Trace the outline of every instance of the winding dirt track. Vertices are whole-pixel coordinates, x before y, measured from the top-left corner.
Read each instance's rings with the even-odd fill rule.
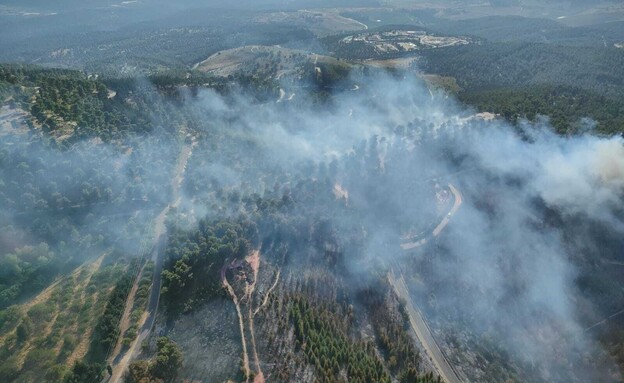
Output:
[[[253,316],[257,315],[258,313],[267,303],[271,293],[276,287],[279,281],[281,270],[278,270],[275,281],[274,282],[265,295],[264,299],[261,305],[254,311]]]
[[[440,224],[434,229],[432,233],[434,237],[437,237],[446,227],[449,223],[452,216],[456,214],[460,207],[462,203],[462,195],[452,184],[448,184],[449,188],[454,196],[454,204],[447,216],[445,216]]]

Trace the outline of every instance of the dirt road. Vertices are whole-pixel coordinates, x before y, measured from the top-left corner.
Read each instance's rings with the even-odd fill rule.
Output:
[[[250,371],[248,355],[246,341],[245,337],[244,320],[243,316],[237,296],[233,289],[227,280],[223,271],[222,274],[222,282],[225,288],[232,299],[235,305],[239,322],[240,331],[241,335],[241,341],[243,352],[243,365],[244,373],[246,378],[246,382],[249,382]]]
[[[154,220],[154,241],[150,257],[154,262],[153,276],[149,299],[146,311],[139,321],[140,332],[125,353],[120,344],[124,333],[120,333],[115,351],[107,361],[113,368],[113,374],[107,382],[112,383],[120,382],[131,361],[138,356],[141,344],[147,339],[154,325],[159,304],[164,249],[166,242],[166,230],[165,219],[171,208],[179,205],[181,199],[180,194],[180,189],[183,182],[187,164],[196,143],[194,138],[191,143],[185,145],[179,155],[171,185],[172,189],[172,203],[166,206]],[[126,303],[126,311],[131,309],[134,299],[133,295],[136,291],[140,278],[137,278]]]
[[[226,262],[221,271],[221,277],[222,283],[235,305],[239,322],[243,355],[243,368],[245,376],[245,382],[249,382],[251,375],[250,360],[248,354],[249,348],[253,357],[255,370],[254,373],[253,383],[263,383],[265,382],[257,349],[255,337],[254,320],[255,316],[262,306],[258,307],[254,312],[254,296],[260,268],[260,249],[252,251],[243,261],[236,261]],[[244,280],[244,289],[242,297],[238,297],[234,289],[227,279],[227,274],[228,270],[236,271],[243,264],[247,264],[251,268],[253,275],[250,282],[245,272],[236,275],[235,280]],[[243,311],[241,307],[247,305],[247,319],[248,323],[250,347],[248,347],[245,330],[245,319]]]
[[[253,297],[258,279],[258,275],[260,264],[260,253],[259,249],[254,251],[246,258],[246,262],[252,267],[253,273],[253,281],[247,285],[246,292],[246,296],[248,303],[249,328],[251,341],[251,347],[256,369],[256,375],[254,378],[254,383],[264,383],[264,376],[260,366],[260,361],[258,356],[255,338],[253,304]]]
[[[253,314],[253,316],[257,315],[260,310],[268,303],[268,300],[272,292],[276,287],[279,281],[281,270],[281,269],[277,271],[277,274],[273,284],[272,285],[268,290],[265,295],[262,304],[258,307],[256,309]]]

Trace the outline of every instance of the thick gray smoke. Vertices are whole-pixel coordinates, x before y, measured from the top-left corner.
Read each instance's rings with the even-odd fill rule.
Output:
[[[243,96],[225,99],[213,92],[205,92],[195,103],[194,116],[211,122],[201,124],[207,132],[251,144],[241,147],[233,162],[231,157],[213,158],[208,166],[200,166],[204,177],[213,177],[224,187],[235,188],[252,185],[259,191],[268,190],[274,185],[252,175],[269,170],[291,175],[309,164],[338,162],[338,169],[330,176],[351,208],[359,211],[358,220],[364,217],[368,243],[364,254],[354,254],[349,266],[355,274],[372,269],[362,265],[362,260],[373,265],[388,265],[405,257],[426,268],[403,272],[425,278],[427,287],[416,287],[417,303],[440,327],[454,322],[457,331],[490,338],[525,370],[522,376],[547,381],[579,380],[600,381],[616,380],[618,375],[577,320],[576,269],[564,239],[564,229],[545,223],[553,211],[564,220],[570,216],[605,225],[622,234],[622,197],[624,190],[624,143],[620,137],[600,137],[590,134],[568,137],[557,136],[544,122],[513,127],[499,119],[487,120],[463,108],[440,93],[432,93],[418,80],[382,77],[357,90],[343,92],[332,100],[330,109],[309,104],[304,94],[298,94],[293,101],[258,105]],[[434,245],[408,252],[397,249],[399,239],[409,231],[433,226],[449,211],[436,206],[433,184],[444,186],[450,182],[463,194],[463,204]],[[332,217],[339,227],[350,217]]]
[[[551,215],[580,218],[624,233],[622,196],[624,191],[624,143],[620,137],[600,137],[590,134],[568,137],[556,136],[545,123],[513,127],[499,119],[484,120],[440,93],[430,92],[425,85],[412,78],[381,77],[369,80],[366,86],[337,94],[328,106],[315,104],[303,90],[287,102],[259,104],[246,95],[224,96],[208,90],[185,100],[184,113],[198,130],[192,132],[198,141],[190,161],[180,210],[197,217],[238,213],[210,204],[216,189],[270,192],[276,182],[288,183],[293,175],[320,177],[322,167],[338,195],[354,215],[330,217],[338,228],[347,225],[365,227],[367,242],[362,254],[347,254],[346,266],[360,279],[379,266],[386,267],[400,261],[410,266],[403,270],[408,281],[420,279],[426,283],[414,284],[415,301],[434,325],[489,338],[525,369],[531,369],[527,376],[544,381],[606,381],[618,379],[607,360],[598,365],[603,355],[577,318],[576,268],[562,228],[548,223]],[[129,211],[148,209],[159,211],[171,200],[162,187],[169,184],[169,173],[180,146],[172,135],[145,141],[133,153],[102,147],[88,157],[94,146],[78,151],[75,161],[84,166],[75,168],[71,158],[47,149],[34,156],[43,164],[62,163],[67,172],[74,171],[72,190],[63,190],[63,174],[51,168],[29,176],[33,185],[47,188],[57,184],[61,195],[76,195],[71,202],[89,204],[89,193],[110,193],[118,209]],[[451,183],[464,196],[462,205],[441,234],[428,245],[406,252],[398,244],[405,233],[430,231],[451,208],[436,203],[435,189]],[[117,233],[117,223],[94,209],[98,229]],[[21,143],[3,146],[5,158]],[[5,220],[14,220],[19,208],[14,206]],[[210,180],[216,187],[207,190],[201,180]]]
[[[0,206],[0,226],[4,234],[0,237],[0,265],[4,260],[5,252],[12,252],[27,244],[47,243],[54,249],[60,249],[54,262],[75,265],[98,256],[104,251],[113,247],[127,255],[137,254],[141,245],[141,239],[151,237],[150,223],[154,216],[169,203],[170,193],[161,186],[170,183],[171,168],[175,163],[178,144],[167,135],[155,132],[151,138],[126,142],[128,146],[105,144],[98,140],[77,142],[68,148],[57,147],[27,134],[6,135],[0,136],[0,195],[6,203]]]

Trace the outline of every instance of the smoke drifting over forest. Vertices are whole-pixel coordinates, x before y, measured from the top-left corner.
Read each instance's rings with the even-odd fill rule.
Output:
[[[347,254],[346,269],[357,279],[377,277],[374,271],[402,259],[422,265],[431,285],[419,292],[426,296],[434,291],[435,305],[421,305],[432,317],[451,318],[457,327],[490,337],[511,355],[532,368],[535,374],[548,381],[608,381],[610,365],[606,357],[602,366],[585,365],[586,355],[601,358],[590,336],[577,321],[576,270],[573,260],[580,250],[568,241],[575,232],[567,223],[582,218],[621,235],[624,230],[622,196],[624,185],[624,144],[621,138],[596,136],[590,133],[562,138],[551,131],[546,122],[535,125],[524,123],[514,127],[497,119],[489,121],[474,116],[441,93],[432,92],[415,79],[380,76],[358,90],[341,92],[330,101],[331,108],[320,108],[303,94],[296,95],[293,102],[258,102],[243,94],[224,96],[209,90],[186,96],[180,108],[193,125],[199,144],[194,150],[185,183],[182,208],[198,217],[220,215],[204,203],[213,190],[193,189],[194,178],[209,179],[225,189],[249,188],[261,194],[272,189],[275,181],[286,185],[293,174],[328,179],[348,193],[348,215],[327,215],[335,228],[357,227],[366,232],[367,242],[358,254]],[[110,188],[110,200],[140,201],[146,211],[166,204],[162,185],[169,185],[167,169],[175,163],[175,138],[163,133],[138,146],[132,154],[92,143],[68,152],[31,147],[30,158],[44,165],[43,172],[33,175],[33,186],[56,184],[75,189],[60,194],[81,193],[87,204],[83,190],[88,182]],[[436,242],[408,252],[399,247],[401,237],[412,228],[426,229],[447,214],[436,208],[434,185],[446,186],[450,182],[463,194],[463,204]],[[119,230],[118,223],[96,209],[81,222],[102,232]],[[15,147],[26,143],[3,139],[3,178],[10,177],[4,161]],[[62,182],[65,172],[78,172],[85,163],[87,167],[70,185]],[[133,190],[122,189],[128,183],[117,178],[129,177],[140,182]],[[554,218],[565,224],[556,227],[550,223]],[[30,208],[37,212],[40,208],[35,200]]]
[[[241,147],[234,163],[230,158],[201,170],[203,177],[212,177],[230,188],[242,182],[270,189],[273,185],[251,175],[269,170],[283,176],[303,171],[307,165],[323,163],[334,169],[324,174],[346,191],[353,216],[330,216],[336,227],[363,226],[369,242],[347,267],[358,279],[371,274],[373,269],[405,258],[428,259],[426,272],[435,286],[436,308],[429,315],[451,316],[459,328],[466,326],[476,333],[490,337],[544,380],[609,380],[610,364],[589,366],[583,360],[588,355],[603,358],[577,320],[575,279],[578,274],[572,260],[582,251],[568,242],[577,232],[566,223],[581,218],[616,235],[622,234],[622,195],[624,183],[624,146],[620,137],[599,137],[592,134],[564,137],[554,134],[545,121],[534,125],[523,123],[516,128],[498,119],[487,121],[471,114],[440,93],[431,93],[416,79],[382,77],[370,82],[363,90],[343,92],[334,99],[330,110],[318,110],[299,95],[297,104],[255,104],[243,96],[225,99],[213,92],[205,92],[192,102],[195,116],[205,122],[198,125],[209,132],[245,138],[249,147]],[[434,246],[406,253],[398,247],[399,239],[410,226],[425,227],[439,219],[431,186],[435,183],[452,183],[463,193],[463,205]],[[549,222],[555,214],[563,225],[556,227]],[[254,165],[241,173],[241,162]]]

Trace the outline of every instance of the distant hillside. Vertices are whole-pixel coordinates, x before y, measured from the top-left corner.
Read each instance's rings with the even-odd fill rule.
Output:
[[[506,86],[518,87],[545,84],[571,86],[593,91],[609,97],[619,97],[624,91],[624,50],[614,48],[554,46],[549,44],[521,43],[498,43],[477,45],[452,47],[421,52],[425,59],[422,65],[424,70],[443,75],[457,77],[459,86],[465,89],[488,89]]]
[[[205,60],[195,65],[193,68],[206,72],[220,76],[228,76],[237,73],[253,74],[258,75],[263,72],[265,76],[273,76],[280,80],[285,74],[287,77],[299,73],[305,64],[310,62],[319,63],[330,63],[338,65],[339,61],[332,57],[320,55],[307,51],[285,48],[277,46],[262,46],[254,45],[221,51],[212,55]]]

